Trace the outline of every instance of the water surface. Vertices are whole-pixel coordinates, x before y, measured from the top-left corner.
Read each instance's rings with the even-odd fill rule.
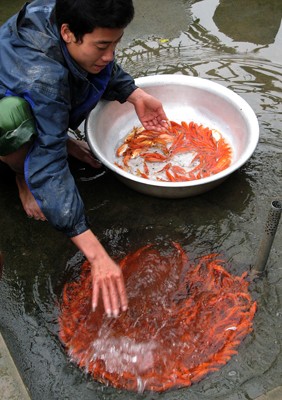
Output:
[[[112,256],[117,259],[147,243],[172,240],[179,241],[192,258],[215,251],[222,253],[228,262],[228,270],[239,275],[254,262],[271,201],[282,197],[282,104],[282,29],[281,25],[282,5],[281,0],[236,0],[173,1],[164,0],[162,8],[157,0],[136,0],[136,17],[122,41],[118,53],[119,62],[134,76],[169,73],[191,75],[213,80],[233,90],[249,103],[258,117],[260,128],[260,140],[254,155],[242,168],[217,188],[205,194],[192,198],[173,200],[154,198],[136,193],[119,182],[110,172],[103,169],[95,171],[75,163],[73,169],[94,231]],[[232,400],[253,399],[281,384],[282,364],[281,348],[282,342],[282,230],[279,226],[268,262],[266,278],[252,285],[253,297],[258,300],[258,310],[254,322],[254,330],[241,345],[238,354],[223,368],[192,387],[157,395],[149,393],[135,394],[115,390],[95,382],[69,361],[58,339],[58,304],[64,282],[75,277],[83,258],[66,238],[46,224],[30,220],[24,215],[13,179],[4,179],[3,174],[0,183],[0,248],[5,256],[0,287],[1,298],[0,328],[33,399],[127,399],[204,400],[211,399]],[[1,22],[4,10],[7,16],[13,12],[11,2],[0,0]]]

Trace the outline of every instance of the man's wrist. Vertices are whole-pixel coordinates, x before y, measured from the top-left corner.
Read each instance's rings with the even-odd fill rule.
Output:
[[[138,88],[134,90],[127,99],[128,102],[134,105],[137,102],[144,97],[144,93],[146,93],[140,88]]]

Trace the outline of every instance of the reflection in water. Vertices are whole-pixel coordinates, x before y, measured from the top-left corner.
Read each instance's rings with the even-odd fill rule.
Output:
[[[258,45],[267,45],[274,42],[277,33],[281,24],[282,10],[282,4],[281,0],[258,0],[219,0],[219,4],[214,12],[213,19],[219,30],[234,40],[240,42],[249,42]]]
[[[210,0],[209,2],[203,1],[196,2],[192,7],[196,19],[204,29],[207,32],[219,43],[229,47],[230,52],[239,52],[244,53],[248,52],[259,53],[276,60],[281,61],[281,40],[282,26],[281,22],[282,10],[282,3],[275,0],[267,2],[255,1],[246,2],[241,8],[237,7],[237,2],[221,2],[218,0]],[[256,18],[267,19],[270,13],[273,17],[274,12],[276,14],[274,18],[270,17],[271,23],[259,27],[259,22],[256,23]],[[261,40],[261,45],[255,37],[260,37],[260,31],[263,31],[263,35],[266,39]],[[253,23],[249,24],[245,21],[249,16],[250,13],[254,19]],[[260,16],[257,12],[264,7],[265,14]],[[235,29],[238,34],[236,38],[231,35]],[[238,21],[232,25],[232,20],[236,18],[238,14]],[[258,6],[250,6],[254,3],[258,3]],[[225,18],[225,12],[228,12],[226,20]],[[275,21],[278,16],[278,23]],[[249,30],[248,34],[244,33]]]

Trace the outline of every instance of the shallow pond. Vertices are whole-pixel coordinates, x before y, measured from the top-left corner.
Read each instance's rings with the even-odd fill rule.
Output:
[[[128,29],[117,54],[120,64],[134,76],[169,73],[191,75],[213,80],[233,90],[244,98],[256,112],[260,126],[260,140],[254,155],[242,168],[217,188],[200,196],[177,200],[153,198],[133,191],[121,183],[107,170],[92,170],[74,162],[73,169],[94,231],[112,256],[117,259],[148,242],[176,240],[181,244],[192,258],[212,252],[220,252],[228,262],[228,270],[239,275],[254,262],[272,199],[282,199],[282,31],[282,0],[205,0],[201,1],[177,0],[173,1],[136,0],[136,18]],[[83,258],[66,238],[46,224],[30,220],[24,215],[12,176],[2,176],[0,183],[0,249],[5,256],[0,285],[1,304],[0,313],[0,328],[33,399],[158,399],[166,400],[187,399],[191,400],[214,399],[230,400],[253,399],[281,385],[282,365],[282,229],[279,225],[267,265],[267,276],[251,286],[253,296],[258,302],[258,310],[254,320],[254,330],[242,343],[236,356],[223,368],[192,387],[159,394],[148,393],[136,394],[115,390],[93,381],[68,360],[58,338],[58,304],[64,283],[75,274]],[[1,0],[1,24],[4,10],[7,15],[12,13],[10,2]]]

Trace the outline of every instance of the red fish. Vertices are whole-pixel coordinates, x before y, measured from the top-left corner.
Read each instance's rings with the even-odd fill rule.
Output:
[[[174,242],[169,246],[162,247],[147,245],[128,255],[120,263],[126,284],[129,303],[128,310],[117,318],[107,318],[101,303],[94,313],[91,309],[91,274],[88,262],[84,262],[79,280],[65,284],[64,288],[59,319],[60,337],[71,359],[100,382],[124,389],[138,391],[148,390],[160,392],[173,388],[188,386],[205,378],[208,374],[220,369],[235,354],[241,341],[252,329],[252,322],[256,309],[256,303],[251,299],[245,274],[235,277],[225,270],[223,260],[216,254],[210,254],[200,258],[196,264],[188,260],[188,256],[179,244]]]
[[[152,131],[134,127],[121,144],[116,151],[116,156],[122,159],[122,164],[118,163],[117,165],[126,171],[149,179],[165,181],[185,181],[201,179],[220,172],[229,167],[232,160],[232,149],[219,132],[197,124],[193,122],[187,123],[183,121],[179,124],[173,121],[168,121],[168,127],[161,132]],[[141,166],[145,160],[151,164],[157,163],[164,163],[171,165],[171,169],[150,168],[149,173],[141,172]],[[176,168],[182,168],[182,173],[176,172]]]

